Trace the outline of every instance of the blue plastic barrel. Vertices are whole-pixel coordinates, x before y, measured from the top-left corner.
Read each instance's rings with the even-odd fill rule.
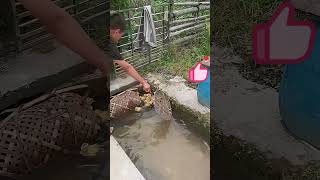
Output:
[[[310,57],[303,62],[298,64],[286,65],[283,74],[280,88],[279,103],[280,111],[283,123],[290,132],[297,137],[309,143],[318,148],[320,148],[320,23],[315,23],[317,28],[315,44]]]
[[[210,108],[210,72],[208,72],[208,76],[206,80],[198,84],[197,91],[197,95],[199,103]],[[209,69],[211,68],[207,67],[205,67]]]

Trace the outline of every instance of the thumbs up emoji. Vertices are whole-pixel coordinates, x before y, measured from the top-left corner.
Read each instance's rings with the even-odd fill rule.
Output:
[[[311,53],[314,42],[315,36],[315,27],[313,23],[308,21],[293,21],[295,11],[294,7],[289,3],[282,3],[277,9],[269,21],[265,24],[256,25],[253,30],[253,57],[257,64],[293,64],[301,62],[308,57]]]
[[[192,82],[202,82],[206,80],[208,75],[208,69],[204,68],[202,68],[202,64],[199,62],[198,62],[195,67],[190,69],[189,72],[189,80]]]

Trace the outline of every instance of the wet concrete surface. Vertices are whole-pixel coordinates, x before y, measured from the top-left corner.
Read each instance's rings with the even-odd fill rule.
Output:
[[[243,141],[254,145],[270,159],[279,159],[283,158],[287,160],[292,164],[297,165],[304,165],[316,160],[320,160],[320,151],[296,139],[290,135],[280,123],[281,119],[278,106],[278,94],[275,89],[269,88],[250,81],[243,78],[238,71],[238,65],[242,60],[237,57],[227,53],[221,48],[215,47],[213,50],[213,58],[214,62],[211,67],[213,72],[213,94],[214,119],[215,123],[225,136],[233,136]]]
[[[78,55],[74,53],[70,50],[62,46],[58,45],[57,49],[44,54],[34,52],[26,54],[22,54],[16,57],[8,59],[6,71],[0,74],[0,111],[8,107],[17,103],[23,99],[33,97],[45,92],[56,87],[78,75],[88,71],[91,67]]]

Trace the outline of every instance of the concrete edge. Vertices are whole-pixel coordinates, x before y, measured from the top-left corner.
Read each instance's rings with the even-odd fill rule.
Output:
[[[112,96],[125,90],[133,86],[138,84],[138,82],[131,77],[129,76],[127,76],[123,78],[119,77],[110,81],[110,95]]]
[[[130,180],[146,180],[143,176],[127,155],[120,145],[113,136],[110,136],[110,178],[114,180],[125,180],[123,179]]]
[[[27,85],[23,86],[18,89],[14,91],[8,92],[0,97],[0,111],[1,111],[11,106],[18,104],[24,100],[32,98],[41,94],[49,91],[70,80],[76,76],[86,72],[92,67],[85,62],[82,62],[71,67],[63,70],[56,74],[55,74],[41,78]]]

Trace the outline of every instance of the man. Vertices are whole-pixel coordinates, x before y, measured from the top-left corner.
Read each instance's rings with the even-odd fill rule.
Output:
[[[111,61],[109,57],[95,44],[83,30],[77,21],[70,15],[64,10],[56,5],[50,0],[17,0],[28,10],[29,10],[34,17],[38,18],[41,23],[46,27],[47,31],[53,34],[58,41],[78,54],[83,58],[89,63],[95,66],[102,72],[104,76],[108,77],[110,70],[111,65]],[[100,167],[101,168],[108,168],[107,161],[102,161],[102,163],[106,163],[98,167],[97,172],[104,172],[98,175],[100,179],[106,179],[106,171],[101,171]]]
[[[29,10],[34,17],[38,18],[41,23],[46,27],[47,31],[55,35],[56,39],[69,48],[78,54],[83,58],[89,63],[95,65],[104,75],[108,75],[110,65],[108,65],[108,58],[105,54],[104,51],[97,47],[96,45],[83,30],[77,21],[73,18],[65,11],[61,8],[56,5],[50,0],[19,0],[24,7]]]
[[[19,0],[24,7],[29,10],[34,17],[38,18],[41,23],[46,27],[47,31],[55,35],[56,39],[69,48],[80,55],[82,57],[89,63],[94,65],[99,68],[102,73],[107,76],[109,71],[108,71],[110,67],[109,63],[111,62],[107,56],[105,55],[104,51],[97,47],[96,45],[88,36],[83,30],[77,21],[70,16],[67,12],[60,8],[56,5],[50,0]],[[126,72],[134,78],[141,83],[145,91],[149,92],[150,88],[149,84],[137,73],[131,65],[122,60],[121,56],[118,57],[121,59],[115,60],[115,63],[119,64]],[[123,32],[116,28],[112,28],[111,33],[115,44],[120,39]]]
[[[125,26],[125,21],[123,17],[118,14],[115,14],[110,16],[110,41],[108,45],[107,50],[114,61],[114,63],[118,64],[123,70],[127,72],[128,76],[129,75],[139,82],[142,86],[145,92],[150,92],[150,86],[147,82],[147,81],[142,78],[132,65],[125,61],[123,57],[121,55],[117,47],[117,44],[123,35],[124,34]]]

